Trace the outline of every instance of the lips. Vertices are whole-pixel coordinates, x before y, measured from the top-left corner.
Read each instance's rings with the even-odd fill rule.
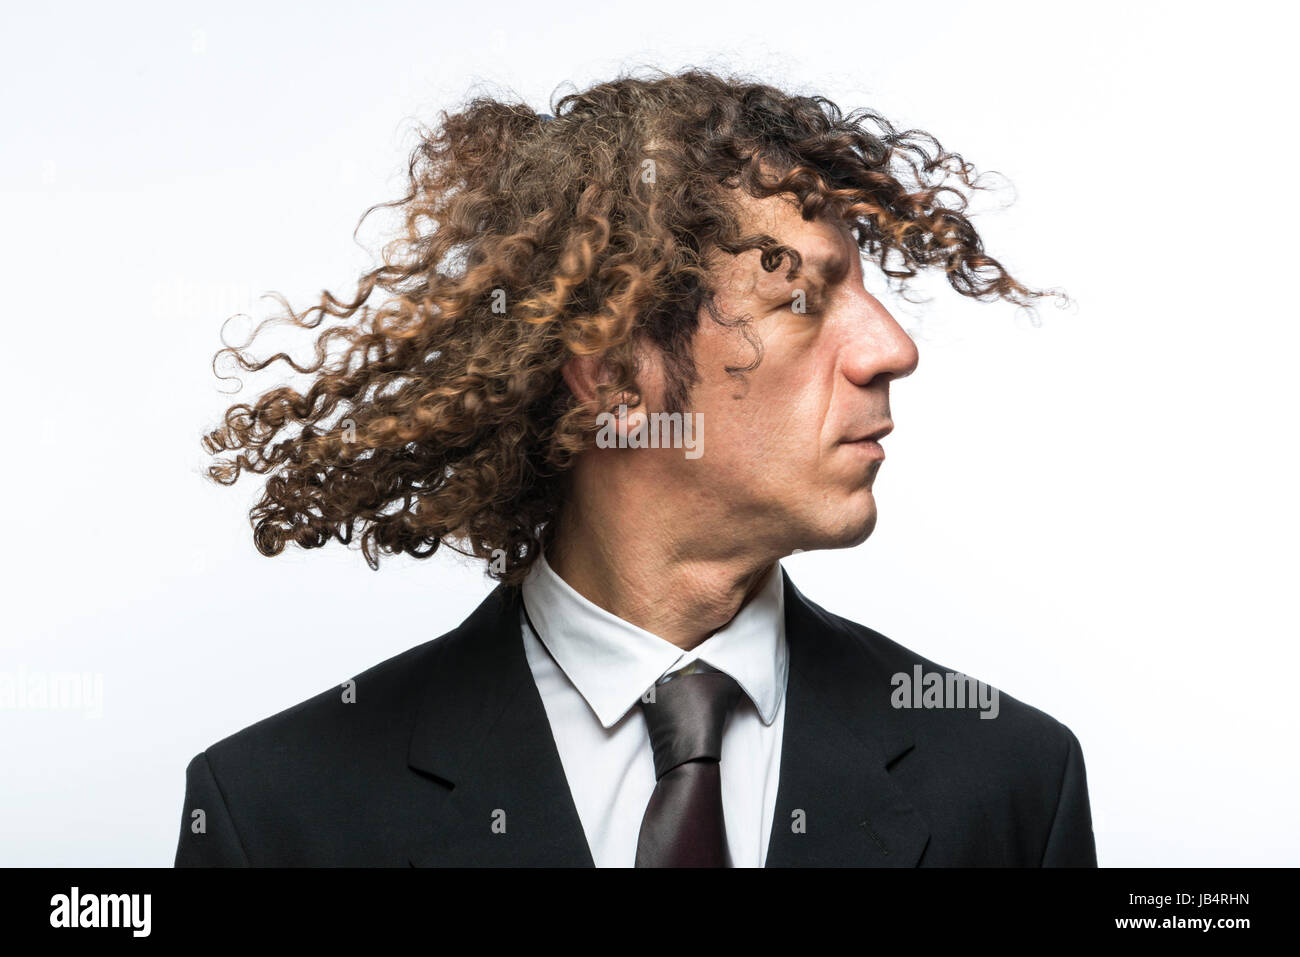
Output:
[[[854,437],[843,440],[846,444],[876,442],[893,431],[894,426],[891,421],[873,430]]]

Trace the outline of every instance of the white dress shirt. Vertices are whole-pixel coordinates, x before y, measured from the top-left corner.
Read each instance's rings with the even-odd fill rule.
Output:
[[[778,789],[788,667],[784,619],[784,581],[779,562],[761,587],[729,623],[689,652],[600,608],[571,588],[540,555],[522,587],[526,617],[521,612],[521,628],[527,659],[541,697],[575,805],[596,867],[634,867],[641,822],[656,783],[652,749],[639,698],[662,676],[698,660],[733,677],[744,691],[725,725],[721,745],[720,772],[728,867],[762,867],[766,858]]]

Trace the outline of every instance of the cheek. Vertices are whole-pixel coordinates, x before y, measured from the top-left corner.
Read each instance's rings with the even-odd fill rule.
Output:
[[[789,388],[767,390],[756,383],[740,400],[733,399],[734,389],[726,388],[711,396],[698,407],[704,416],[704,459],[711,471],[720,476],[753,487],[776,481],[792,488],[814,482],[821,469],[820,450],[822,418],[815,402],[806,394],[792,394]]]
[[[730,472],[750,470],[749,482],[761,482],[765,476],[803,473],[802,482],[812,481],[819,466],[828,399],[816,370],[816,339],[769,333],[764,339],[764,354],[757,368],[743,374],[743,379],[725,373],[726,365],[745,366],[754,360],[753,349],[732,333],[726,337],[713,331],[697,338],[696,361],[702,375],[693,392],[692,407],[704,415],[705,457],[712,455],[714,467]]]
[[[806,468],[818,458],[826,416],[827,401],[812,370],[806,367],[773,363],[769,375],[760,380],[756,379],[744,402],[750,420],[755,428],[761,429],[763,444],[774,455],[778,454],[794,467]]]

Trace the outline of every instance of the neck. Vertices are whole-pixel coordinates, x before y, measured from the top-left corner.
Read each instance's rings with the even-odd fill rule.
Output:
[[[764,586],[770,573],[776,573],[776,556],[744,552],[742,536],[721,532],[709,536],[686,520],[666,528],[661,515],[672,513],[653,508],[607,512],[595,501],[584,499],[581,511],[566,507],[561,513],[546,559],[556,573],[579,594],[603,609],[688,651],[731,621],[746,602]]]

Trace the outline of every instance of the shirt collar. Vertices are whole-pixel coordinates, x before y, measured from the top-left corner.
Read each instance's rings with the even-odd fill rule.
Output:
[[[544,555],[539,555],[521,587],[528,616],[547,650],[607,729],[615,725],[660,677],[698,659],[734,678],[755,706],[764,725],[773,722],[785,688],[788,660],[785,631],[783,571],[778,562],[759,590],[727,624],[689,652],[606,611],[579,594],[551,568]]]

